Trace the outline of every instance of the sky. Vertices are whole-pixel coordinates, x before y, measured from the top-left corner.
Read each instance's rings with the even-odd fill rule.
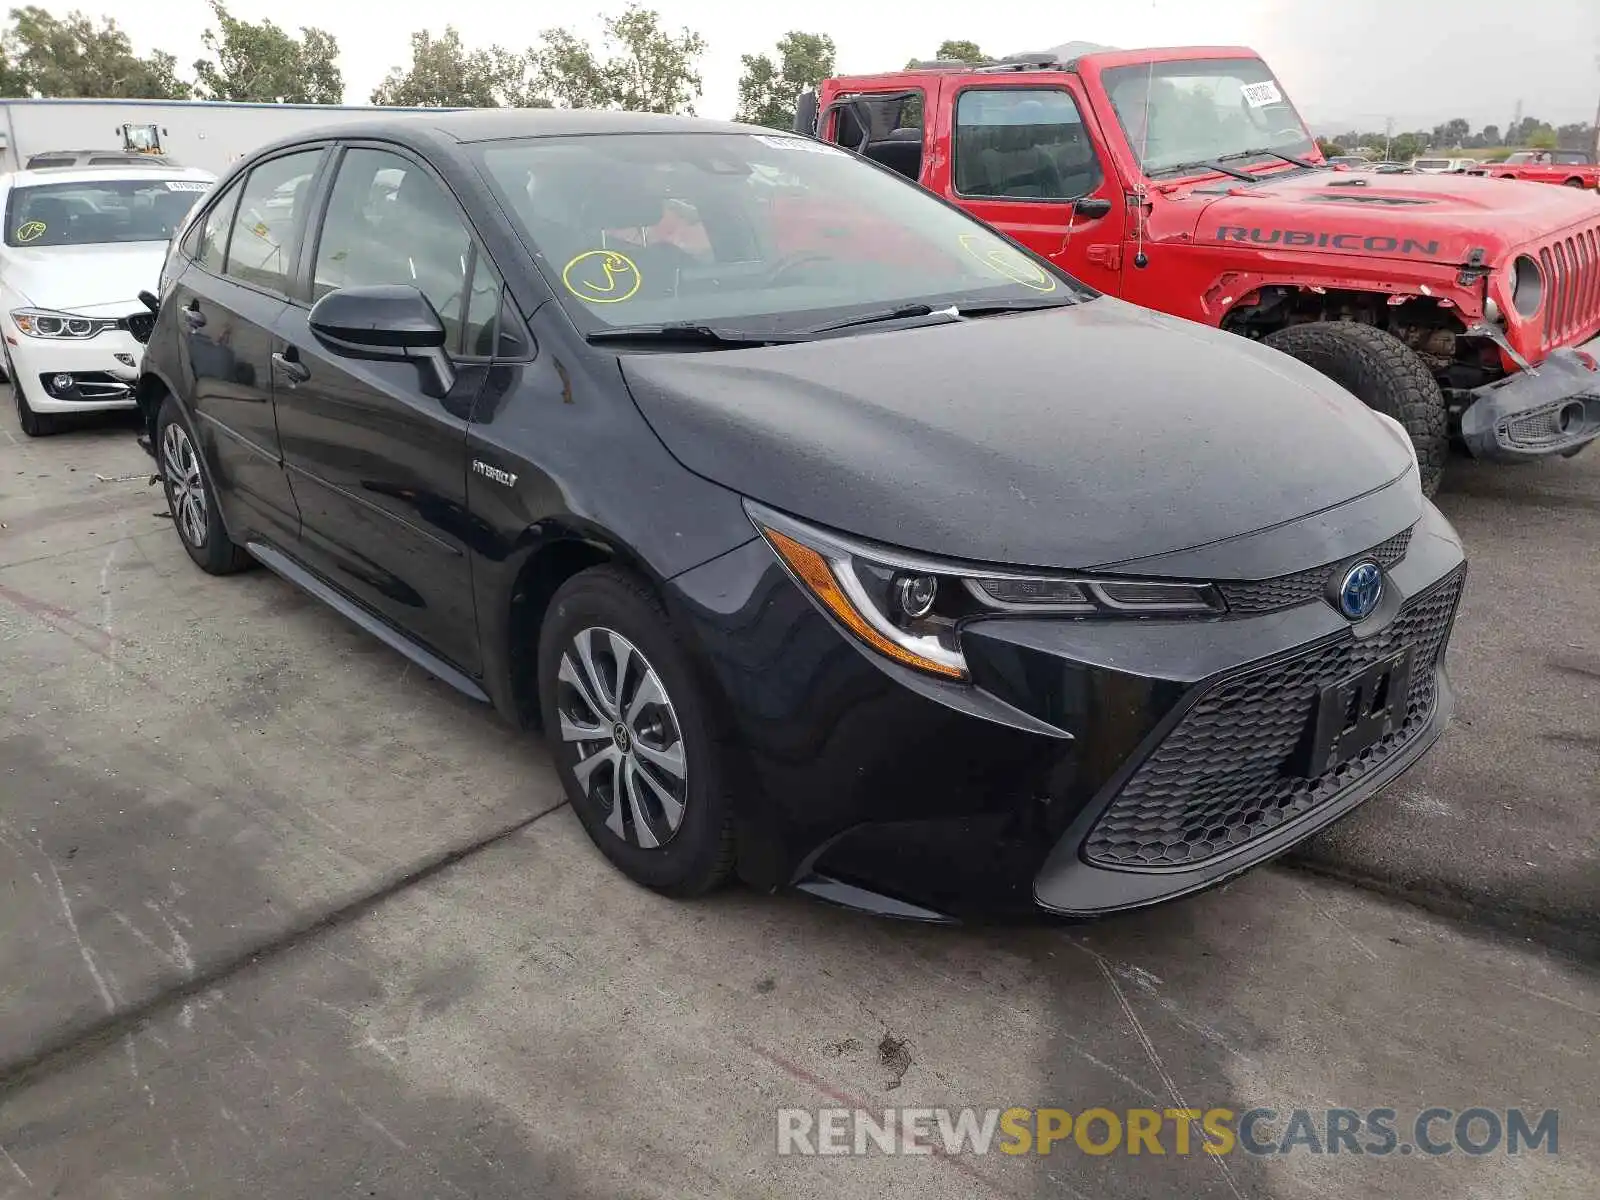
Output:
[[[700,66],[705,92],[696,107],[701,116],[730,117],[736,103],[741,54],[765,52],[790,28],[834,37],[841,74],[893,69],[915,56],[930,57],[944,38],[973,39],[990,55],[1017,53],[1079,40],[1123,47],[1189,44],[1249,45],[1265,56],[1307,120],[1316,127],[1380,129],[1391,116],[1397,129],[1426,128],[1454,117],[1506,126],[1520,100],[1524,112],[1555,124],[1593,120],[1600,97],[1600,3],[1595,0],[1249,0],[1019,0],[987,5],[967,0],[916,0],[874,5],[868,0],[812,0],[796,5],[737,3],[730,0],[645,0],[671,29],[688,25],[710,42]],[[441,32],[448,16],[467,44],[524,49],[555,24],[592,39],[599,31],[598,12],[621,11],[627,0],[569,0],[559,5],[473,5],[457,10],[418,0],[230,0],[229,11],[246,20],[269,18],[289,29],[316,24],[339,41],[348,103],[364,103],[391,66],[409,63],[409,33],[419,28]],[[72,9],[115,18],[142,53],[158,47],[174,54],[184,68],[202,53],[200,37],[212,17],[204,0],[46,0],[41,6],[62,15]]]

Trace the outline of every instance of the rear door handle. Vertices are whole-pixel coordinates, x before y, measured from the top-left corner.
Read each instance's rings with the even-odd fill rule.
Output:
[[[180,310],[184,319],[190,329],[195,330],[203,327],[206,323],[206,316],[197,307],[187,307]]]
[[[291,385],[308,380],[311,373],[308,367],[296,357],[291,357],[284,352],[273,352],[271,358],[273,363]]]

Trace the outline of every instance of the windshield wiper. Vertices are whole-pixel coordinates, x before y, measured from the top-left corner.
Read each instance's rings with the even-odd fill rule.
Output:
[[[1048,299],[1022,299],[993,301],[961,307],[958,314],[963,317],[970,317],[1071,306],[1080,303],[1079,299],[1069,295],[1052,297]]]
[[[702,323],[677,322],[663,324],[614,327],[592,331],[585,336],[591,343],[627,341],[692,344],[733,348],[797,342],[807,339],[801,336],[785,334],[767,334],[735,329],[720,329]]]
[[[1257,178],[1250,173],[1227,165],[1219,159],[1206,159],[1174,164],[1158,168],[1150,173],[1151,177],[1201,169],[1208,170],[1246,181],[1253,181]]]
[[[914,303],[866,313],[852,318],[807,329],[806,334],[820,334],[855,327],[934,315],[959,316],[953,305],[938,310],[926,303]]]
[[[1225,162],[1260,156],[1271,156],[1291,164],[1307,169],[1318,169],[1326,165],[1317,163],[1270,148],[1261,148],[1241,151],[1219,156],[1215,161]]]

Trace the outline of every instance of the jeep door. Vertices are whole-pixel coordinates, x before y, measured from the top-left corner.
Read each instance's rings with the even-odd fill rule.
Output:
[[[487,373],[501,283],[482,253],[453,194],[424,162],[392,145],[352,144],[344,147],[303,260],[301,293],[280,316],[273,358],[275,406],[286,466],[302,518],[302,555],[308,565],[359,602],[470,676],[481,671],[468,549],[472,531],[466,509],[467,431],[473,403]],[[414,286],[429,300],[444,326],[457,378],[447,394],[438,397],[432,370],[414,361],[380,361],[347,357],[320,343],[309,326],[311,304],[334,289],[387,284]]]
[[[1124,198],[1114,170],[1102,148],[1097,128],[1084,115],[1090,111],[1073,79],[1060,77],[1047,81],[1022,75],[975,82],[970,76],[943,79],[934,139],[949,149],[948,168],[939,172],[938,190],[983,221],[1050,260],[1090,286],[1112,294],[1120,293],[1126,216]]]

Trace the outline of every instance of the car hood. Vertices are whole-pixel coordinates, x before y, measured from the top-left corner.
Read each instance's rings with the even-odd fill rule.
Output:
[[[622,356],[622,371],[644,416],[677,459],[695,473],[791,514],[843,531],[924,553],[1013,565],[1083,569],[1200,546],[1290,522],[1350,501],[1415,470],[1408,444],[1345,391],[1296,360],[1237,337],[1104,298],[1041,312],[747,350]]]
[[[124,309],[144,311],[137,298],[139,290],[156,291],[167,246],[166,242],[133,242],[122,244],[7,248],[3,268],[6,284],[33,306],[96,315],[92,310],[112,304],[119,315]]]
[[[1370,172],[1288,171],[1252,184],[1213,181],[1175,192],[1152,215],[1149,232],[1155,239],[1178,238],[1237,247],[1398,258],[1454,264],[1465,263],[1474,250],[1482,250],[1490,263],[1502,262],[1511,251],[1576,225],[1594,225],[1600,217],[1592,195],[1575,189],[1519,187],[1485,177],[1450,174],[1384,175]]]

